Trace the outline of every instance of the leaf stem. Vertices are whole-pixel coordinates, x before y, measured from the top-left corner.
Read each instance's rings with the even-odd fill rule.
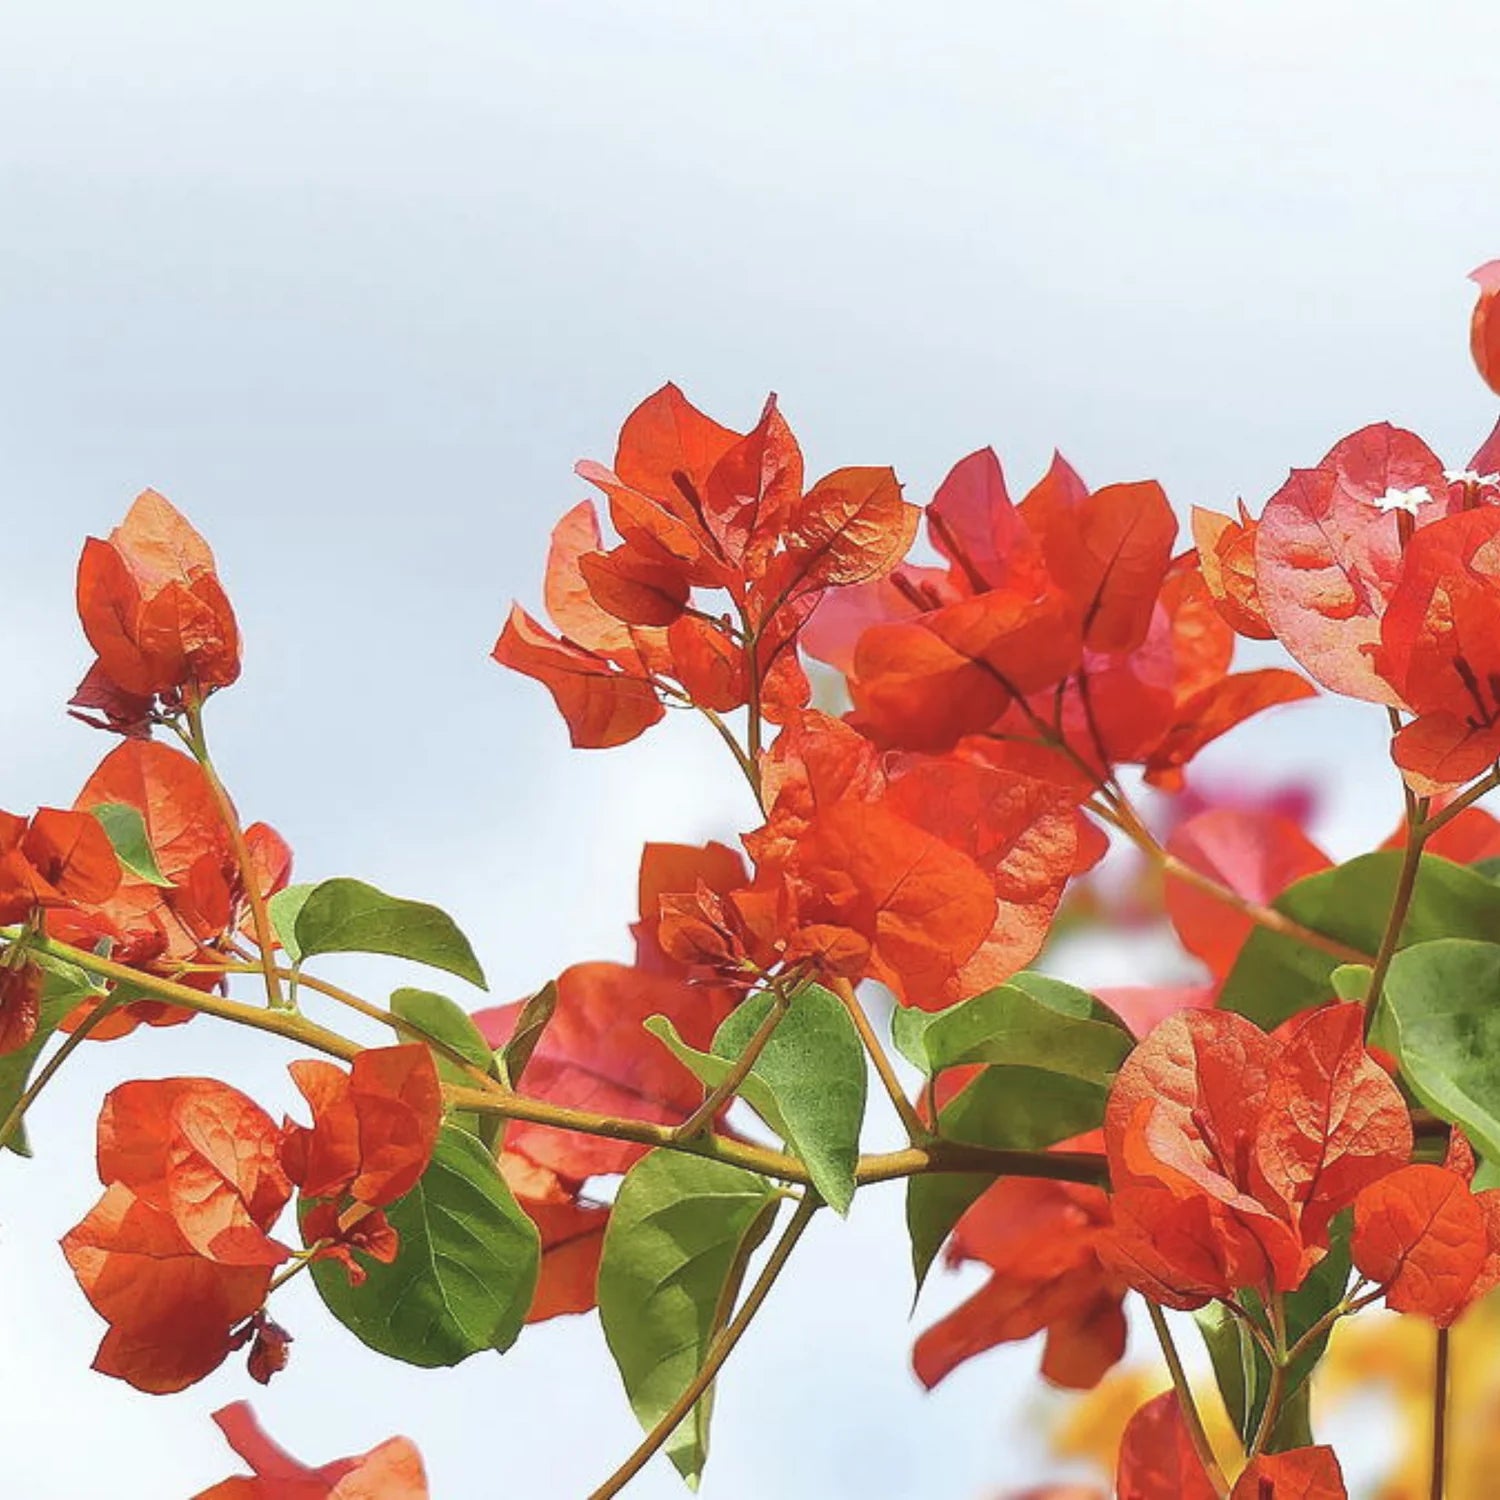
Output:
[[[1091,803],[1090,811],[1122,832],[1166,874],[1176,878],[1239,912],[1255,923],[1290,939],[1338,958],[1345,963],[1370,963],[1371,955],[1299,923],[1274,908],[1244,897],[1170,853],[1155,837],[1127,804],[1115,811]]]
[[[463,1054],[419,1026],[396,1014],[337,986],[298,970],[276,967],[277,977],[302,988],[314,991],[396,1032],[399,1036],[425,1044],[453,1065],[463,1070],[477,1086],[501,1093],[505,1085],[479,1067]],[[263,972],[261,965],[251,963],[186,965],[184,971],[232,974],[258,974]]]
[[[1229,1312],[1239,1319],[1269,1361],[1274,1361],[1276,1356],[1274,1347],[1270,1339],[1247,1309],[1231,1296],[1219,1299]]]
[[[1500,765],[1497,765],[1445,807],[1423,820],[1420,826],[1420,834],[1425,841],[1489,792],[1500,786]]]
[[[1287,1352],[1286,1361],[1288,1365],[1294,1363],[1305,1350],[1341,1318],[1361,1311],[1384,1295],[1384,1288],[1377,1288],[1364,1296],[1347,1296],[1338,1304],[1323,1315],[1300,1336]],[[1356,1283],[1355,1293],[1361,1283]]]
[[[187,731],[186,743],[201,768],[228,837],[250,912],[269,1006],[274,1009],[283,1008],[285,1004],[275,969],[275,940],[267,906],[235,806],[216,770],[209,752],[203,722],[201,699],[191,695],[186,703]]]
[[[1147,1297],[1146,1306],[1177,1396],[1180,1413],[1195,1452],[1218,1499],[1226,1500],[1228,1487],[1224,1474],[1209,1442],[1179,1355],[1161,1307]]]
[[[1450,1381],[1450,1328],[1440,1326],[1437,1330],[1434,1381],[1431,1476],[1429,1494],[1430,1500],[1443,1500],[1445,1485],[1447,1434],[1447,1412]]]
[[[1271,1439],[1280,1416],[1287,1370],[1290,1360],[1286,1336],[1285,1298],[1281,1292],[1274,1292],[1270,1300],[1269,1308],[1274,1344],[1269,1385],[1261,1419],[1247,1454],[1247,1459],[1252,1462],[1264,1452]]]
[[[151,997],[286,1038],[347,1062],[363,1049],[353,1041],[292,1011],[253,1006],[193,988],[163,977],[146,973],[52,938],[36,940],[35,948],[112,982],[127,984]]]
[[[711,1129],[720,1110],[731,1100],[753,1069],[787,1011],[792,997],[779,985],[772,988],[772,1003],[761,1023],[720,1083],[709,1091],[700,1105],[690,1116],[672,1131],[675,1141],[689,1140]]]
[[[1403,783],[1407,831],[1407,839],[1390,910],[1373,967],[1366,998],[1365,1033],[1368,1038],[1376,1019],[1388,970],[1395,955],[1414,893],[1423,850],[1428,834],[1425,824],[1429,801],[1418,797]],[[1399,728],[1399,717],[1391,710],[1392,728]]]
[[[933,1138],[933,1132],[924,1123],[902,1086],[889,1056],[876,1033],[850,982],[845,979],[833,979],[829,985],[844,1005],[861,1039],[878,1076],[912,1144],[918,1145]]]
[[[589,1496],[589,1500],[613,1500],[661,1448],[698,1403],[760,1309],[822,1201],[814,1192],[806,1193],[756,1281],[733,1316],[709,1346],[702,1365],[682,1393],[621,1466]]]

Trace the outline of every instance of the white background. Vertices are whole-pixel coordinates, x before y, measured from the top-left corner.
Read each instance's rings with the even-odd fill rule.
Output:
[[[619,420],[667,377],[724,422],[747,427],[774,388],[818,472],[845,463],[894,463],[919,502],[954,459],[992,441],[1022,490],[1060,446],[1092,482],[1158,476],[1178,504],[1252,505],[1350,429],[1384,417],[1416,427],[1455,465],[1467,459],[1495,414],[1466,357],[1467,270],[1500,252],[1496,13],[1474,5],[1091,3],[523,3],[12,3],[0,10],[0,806],[67,805],[108,743],[61,712],[88,659],[70,605],[75,555],[149,483],[183,507],[214,544],[248,642],[243,682],[212,706],[220,762],[247,816],[270,818],[296,846],[302,879],[347,873],[446,905],[475,937],[498,1000],[525,993],[571,960],[625,955],[640,842],[731,833],[752,811],[705,730],[674,721],[620,752],[573,755],[544,692],[486,658],[513,595],[536,607],[548,528],[583,492],[572,461],[611,457]],[[907,1372],[909,1289],[897,1191],[867,1193],[848,1224],[821,1223],[723,1383],[707,1500],[966,1500],[1033,1474],[1032,1347],[975,1360],[926,1398]],[[86,1370],[99,1332],[54,1244],[93,1200],[92,1123],[101,1092],[121,1076],[215,1071],[278,1111],[292,1105],[282,1046],[201,1023],[97,1049],[35,1111],[36,1161],[0,1163],[0,1486],[8,1500],[179,1500],[234,1468],[206,1413],[248,1392],[238,1361],[186,1395],[148,1399]],[[434,1376],[382,1362],[337,1329],[300,1287],[280,1314],[298,1337],[291,1368],[255,1400],[271,1432],[316,1462],[405,1430],[421,1444],[439,1499],[583,1495],[637,1439],[596,1325],[577,1318],[530,1331],[512,1354]],[[1330,776],[1322,830],[1343,854],[1385,831],[1397,803],[1374,712],[1322,705],[1268,718],[1206,760],[1228,774]],[[642,1500],[682,1493],[665,1467],[639,1481]],[[410,982],[391,967],[346,966],[360,985]],[[1088,978],[1150,977],[1125,955]]]

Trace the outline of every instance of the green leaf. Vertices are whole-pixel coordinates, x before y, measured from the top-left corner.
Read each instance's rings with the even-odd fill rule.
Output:
[[[825,988],[811,983],[798,990],[738,1092],[807,1167],[812,1183],[824,1200],[840,1214],[846,1214],[855,1190],[854,1173],[866,1100],[868,1073],[862,1044],[844,1005]],[[774,1000],[763,992],[747,999],[722,1023],[707,1054],[684,1043],[667,1017],[651,1017],[645,1024],[710,1090],[722,1082],[767,1017]]]
[[[44,976],[37,1028],[31,1040],[24,1046],[0,1057],[0,1119],[6,1118],[25,1093],[34,1067],[41,1053],[63,1019],[78,1005],[92,998],[103,998],[103,992],[95,988],[87,974],[62,961],[38,953],[30,956],[42,969]],[[24,1122],[11,1135],[6,1146],[16,1154],[29,1158],[32,1153]]]
[[[701,1366],[712,1338],[728,1319],[750,1254],[769,1230],[779,1199],[761,1177],[738,1168],[695,1156],[658,1150],[640,1160],[622,1182],[605,1233],[598,1283],[601,1323],[633,1410],[644,1429],[654,1427],[686,1389]],[[706,1460],[711,1404],[710,1391],[667,1440],[666,1451],[681,1474],[694,1486]]]
[[[1272,904],[1299,923],[1369,956],[1377,952],[1395,894],[1403,852],[1393,849],[1369,854],[1297,882]],[[1333,971],[1346,961],[1280,933],[1258,926],[1246,943],[1222,990],[1221,1007],[1245,1014],[1268,1029],[1334,993]],[[1471,869],[1431,855],[1422,856],[1411,904],[1399,939],[1401,948],[1445,937],[1488,938],[1500,931],[1500,887]]]
[[[1333,988],[1339,1000],[1347,1002],[1363,1002],[1368,996],[1373,978],[1373,967],[1363,964],[1344,964],[1335,968],[1330,975]]]
[[[482,989],[486,987],[484,975],[467,939],[448,915],[435,906],[390,896],[367,884],[353,879],[341,878],[322,882],[306,895],[295,918],[296,955],[288,948],[294,962],[319,954],[338,952],[378,953],[413,960],[461,977]]]
[[[392,993],[389,1004],[392,1013],[462,1057],[484,1073],[494,1066],[491,1049],[469,1014],[455,1001],[439,993],[411,988],[401,988]],[[468,1075],[447,1057],[437,1055],[438,1073],[454,1082],[472,1082]]]
[[[1036,1000],[1061,1014],[1109,1022],[1134,1039],[1129,1027],[1113,1010],[1091,993],[1056,977],[1033,971],[1023,971],[1011,976],[1007,983],[1023,990]]]
[[[267,903],[268,914],[274,934],[294,966],[300,964],[303,954],[296,935],[297,919],[308,898],[317,887],[310,883],[287,886],[271,896]]]
[[[128,804],[104,802],[88,809],[104,829],[121,866],[138,879],[154,886],[169,888],[174,883],[163,875],[151,846],[144,819],[139,809]]]
[[[1251,1403],[1256,1399],[1264,1361],[1255,1342],[1238,1318],[1221,1303],[1213,1302],[1191,1313],[1209,1355],[1218,1388],[1231,1423],[1243,1443],[1248,1443],[1253,1430],[1247,1435]]]
[[[892,1018],[892,1038],[903,1055],[926,1074],[933,1075],[949,1067],[980,1063],[997,1063],[1038,1068],[1053,1073],[1096,1081],[1107,1080],[1118,1068],[1133,1044],[1129,1033],[1087,993],[1049,980],[1058,990],[1034,995],[1014,981],[936,1013],[898,1007]],[[1034,981],[1042,976],[1023,976]]]
[[[1416,945],[1396,955],[1386,977],[1374,1039],[1398,1056],[1403,1077],[1422,1103],[1443,1119],[1461,1126],[1486,1158],[1500,1157],[1500,946],[1489,942],[1446,939]]]
[[[368,1275],[360,1286],[351,1285],[344,1267],[334,1260],[314,1260],[310,1272],[321,1296],[336,1318],[368,1346],[385,1355],[422,1367],[452,1366],[483,1350],[505,1351],[518,1337],[535,1289],[541,1260],[537,1228],[516,1202],[489,1154],[471,1134],[446,1123],[440,1132],[432,1160],[415,1188],[384,1211],[400,1237],[399,1254],[389,1267],[359,1255]]]
[[[558,1004],[559,992],[555,981],[550,981],[525,1001],[509,1040],[494,1054],[500,1079],[513,1089],[518,1088],[531,1057],[552,1019]]]
[[[950,1139],[1005,1149],[1039,1150],[1101,1126],[1109,1084],[1023,1066],[990,1066],[983,1071],[943,1108],[939,1116],[939,1134]],[[996,1178],[993,1174],[937,1174],[920,1174],[909,1179],[906,1209],[916,1287],[919,1292],[939,1249],[963,1213]]]

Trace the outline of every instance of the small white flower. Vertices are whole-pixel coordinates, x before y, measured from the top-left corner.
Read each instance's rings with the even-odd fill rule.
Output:
[[[1407,490],[1391,488],[1371,502],[1382,512],[1402,511],[1415,516],[1420,506],[1430,502],[1432,498],[1426,486],[1417,486]]]
[[[1483,474],[1471,469],[1464,470],[1444,470],[1444,479],[1451,484],[1461,483],[1478,487],[1483,487],[1500,485],[1500,472]]]

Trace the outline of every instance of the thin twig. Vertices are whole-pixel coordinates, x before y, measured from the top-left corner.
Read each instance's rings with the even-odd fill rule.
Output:
[[[476,1086],[498,1093],[509,1093],[502,1081],[478,1066],[469,1058],[419,1025],[348,991],[299,970],[278,967],[274,970],[279,979],[325,996],[367,1018],[390,1028],[402,1037],[425,1044],[455,1067],[461,1069]],[[258,974],[262,972],[260,964],[249,963],[216,965],[198,964],[184,965],[184,972],[238,974]]]
[[[674,1140],[690,1139],[711,1128],[719,1112],[734,1096],[751,1072],[787,1011],[792,997],[778,985],[771,990],[772,1001],[766,1015],[738,1058],[720,1082],[709,1091],[700,1105],[687,1119],[673,1129]]]
[[[253,863],[236,808],[211,759],[203,726],[201,701],[190,699],[186,709],[188,726],[187,743],[202,771],[229,840],[251,915],[269,1005],[275,1010],[284,1004],[279,980],[275,973],[275,939],[266,901],[260,889],[260,879]]]
[[[1193,1447],[1218,1500],[1226,1500],[1228,1489],[1227,1481],[1209,1442],[1178,1352],[1161,1307],[1147,1297],[1146,1306],[1173,1383],[1181,1416]]]
[[[1449,1365],[1450,1349],[1450,1328],[1440,1327],[1437,1331],[1434,1384],[1431,1479],[1429,1493],[1430,1500],[1443,1500],[1445,1485],[1447,1434],[1447,1412],[1450,1381]]]
[[[850,982],[845,979],[833,979],[830,986],[844,1005],[859,1034],[877,1074],[911,1142],[916,1145],[932,1138],[933,1131],[928,1129],[902,1087],[889,1056],[873,1028]]]
[[[1441,810],[1432,814],[1420,824],[1420,833],[1425,841],[1492,790],[1500,786],[1500,766],[1496,766]]]
[[[1374,963],[1366,997],[1365,1034],[1369,1036],[1377,1015],[1387,974],[1396,953],[1419,873],[1422,854],[1428,835],[1424,827],[1429,804],[1428,799],[1420,799],[1403,783],[1407,837],[1392,903]],[[1391,709],[1392,729],[1399,729],[1399,716]]]

